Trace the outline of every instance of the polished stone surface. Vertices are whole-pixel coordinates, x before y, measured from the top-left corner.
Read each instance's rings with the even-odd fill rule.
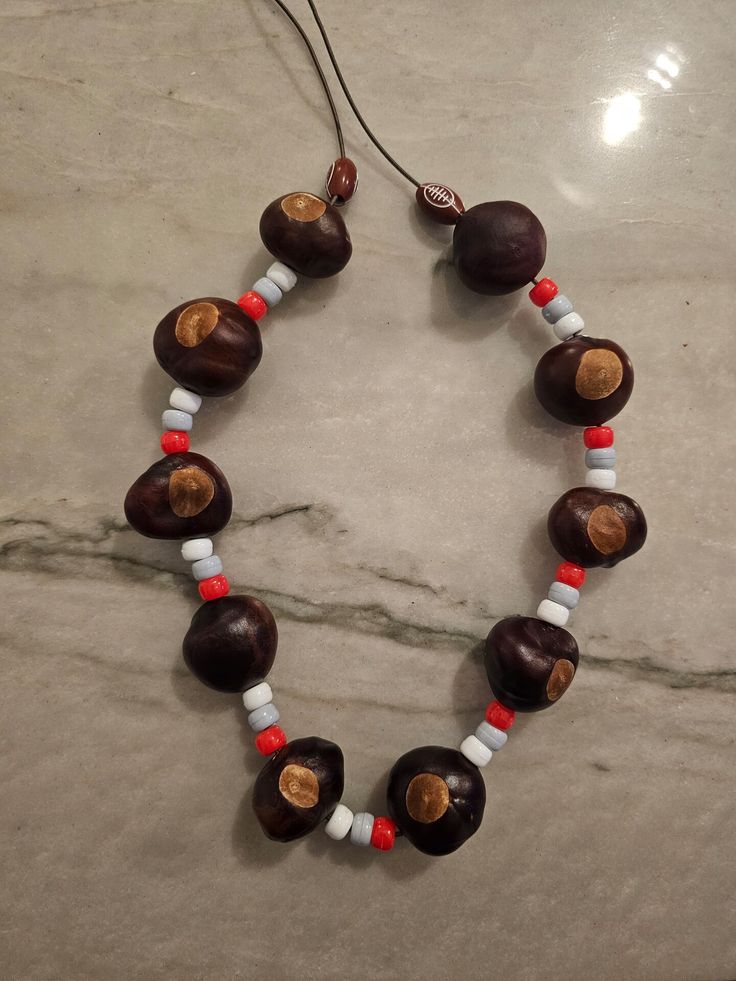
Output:
[[[263,206],[286,191],[318,189],[336,149],[320,90],[294,32],[268,2],[5,0],[0,9],[3,352],[0,508],[3,682],[0,688],[2,883],[1,976],[12,980],[441,978],[578,981],[718,981],[736,977],[734,787],[733,268],[734,74],[732,12],[729,2],[588,4],[583,1],[320,4],[365,117],[410,171],[457,188],[467,205],[494,198],[519,199],[540,215],[549,236],[547,271],[575,303],[592,334],[618,340],[633,358],[638,379],[630,406],[616,419],[619,489],[639,499],[651,523],[646,549],[612,571],[592,571],[570,624],[582,651],[576,683],[555,709],[520,721],[486,773],[489,801],[483,828],[456,856],[433,861],[400,842],[389,856],[329,841],[322,832],[289,847],[264,840],[250,811],[249,789],[259,766],[241,703],[202,688],[184,669],[179,648],[197,597],[176,544],[137,539],[121,516],[125,488],[156,458],[160,415],[172,385],[152,358],[151,331],[165,311],[191,297],[242,293],[270,264],[256,231]],[[585,478],[578,434],[546,417],[531,395],[530,376],[552,333],[523,295],[494,301],[464,291],[446,260],[450,233],[416,214],[410,187],[376,155],[345,109],[346,137],[361,174],[360,193],[346,211],[355,257],[337,280],[299,284],[264,324],[264,361],[242,393],[200,409],[193,444],[223,467],[235,492],[235,518],[216,546],[232,581],[272,606],[282,638],[271,681],[288,734],[335,738],[346,752],[346,803],[382,814],[386,774],[396,756],[423,742],[455,744],[475,726],[488,696],[477,644],[499,616],[535,610],[556,568],[543,517],[560,492]]]

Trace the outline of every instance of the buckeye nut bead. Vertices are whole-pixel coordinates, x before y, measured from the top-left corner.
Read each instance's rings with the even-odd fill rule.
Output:
[[[465,286],[478,294],[499,295],[510,293],[524,287],[535,277],[544,264],[546,253],[546,234],[538,218],[525,205],[510,201],[498,201],[479,204],[457,216],[453,238],[453,261],[459,277]]]

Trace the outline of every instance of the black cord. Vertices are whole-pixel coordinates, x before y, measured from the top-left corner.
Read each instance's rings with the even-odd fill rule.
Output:
[[[307,35],[301,25],[285,4],[279,0],[273,0],[290,21],[300,35],[309,52],[328,101],[333,118],[339,147],[339,156],[345,156],[345,148],[341,124],[329,85],[315,51]]]
[[[338,64],[330,42],[313,0],[307,0],[309,6],[319,30],[334,70],[346,98],[359,123],[369,138],[378,150],[395,169],[414,185],[419,188],[420,183],[399,164],[388,152],[378,140],[368,126],[358,108],[348,88]]]

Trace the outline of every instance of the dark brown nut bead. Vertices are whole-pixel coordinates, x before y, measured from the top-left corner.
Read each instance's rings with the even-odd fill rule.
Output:
[[[429,218],[441,224],[454,225],[465,209],[462,201],[457,193],[445,185],[434,183],[425,183],[418,187],[416,193],[416,199],[420,208]]]
[[[458,217],[453,238],[453,261],[461,281],[470,289],[480,294],[497,295],[510,293],[523,287],[532,280],[543,266],[546,254],[546,234],[537,217],[525,205],[509,201],[499,201],[479,204],[471,208]]]
[[[240,388],[259,364],[263,352],[259,326],[233,302],[226,299],[208,297],[183,303],[166,315],[157,327],[154,336],[154,353],[161,367],[182,386],[202,396],[226,396]]]
[[[494,626],[486,639],[484,661],[488,679],[494,695],[503,705],[521,712],[539,711],[555,703],[567,689],[572,681],[579,662],[578,646],[573,636],[566,630],[536,618],[524,616],[513,616],[502,619]]]
[[[339,273],[346,265],[352,255],[352,245],[348,231],[338,209],[318,197],[307,192],[297,192],[278,198],[267,207],[260,220],[260,234],[264,245],[273,256],[301,275],[316,278],[325,278]]]
[[[444,855],[453,852],[477,831],[482,821],[486,799],[485,784],[478,768],[457,750],[438,746],[425,746],[411,750],[397,761],[390,772],[387,793],[388,813],[401,831],[417,849],[431,855]]]
[[[228,524],[232,510],[232,495],[227,481],[221,470],[209,459],[196,452],[170,454],[153,464],[133,484],[127,493],[124,504],[126,519],[135,530],[146,537],[166,539],[181,539],[211,535],[218,532]]]
[[[644,544],[647,534],[647,523],[640,506],[631,498],[616,492],[586,487],[578,487],[567,491],[553,504],[548,516],[548,534],[553,547],[568,561],[585,568],[604,566],[611,567],[639,550]]]
[[[183,654],[185,662],[193,674],[207,686],[221,692],[240,693],[265,679],[272,667],[277,649],[278,635],[276,623],[270,609],[255,597],[244,595],[230,595],[204,603],[195,613],[183,642]]]
[[[354,196],[358,186],[358,177],[356,165],[349,157],[339,157],[332,165],[327,175],[325,185],[326,194],[329,199],[336,198],[335,206],[341,207]]]
[[[344,785],[344,770],[343,753],[337,744],[318,737],[305,737],[288,743],[272,756],[258,775],[253,789],[253,810],[266,836],[277,841],[286,842],[300,838],[314,830],[335,808],[342,796]]]
[[[634,382],[633,366],[626,352],[614,341],[578,336],[567,340],[549,349],[538,362],[534,377],[534,389],[537,399],[550,415],[565,423],[583,426],[597,426],[609,420],[623,409],[630,397]]]

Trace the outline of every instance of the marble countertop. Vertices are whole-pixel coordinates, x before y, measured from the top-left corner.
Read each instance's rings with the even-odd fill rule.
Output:
[[[616,421],[620,489],[639,500],[651,525],[646,549],[611,571],[593,571],[570,626],[581,647],[581,670],[555,710],[522,719],[486,774],[488,805],[482,829],[454,856],[434,861],[401,842],[390,856],[329,841],[321,831],[289,847],[266,841],[250,811],[250,788],[260,765],[238,700],[206,690],[184,669],[179,648],[197,597],[176,544],[137,538],[121,515],[126,486],[156,458],[160,416],[172,384],[152,358],[151,330],[167,310],[197,295],[239,296],[268,265],[257,227],[264,205],[289,190],[318,190],[335,151],[329,116],[300,41],[272,4],[253,0],[4,0],[0,14],[3,355],[0,359],[4,474],[0,487],[2,879],[1,976],[9,981],[146,979],[504,979],[508,981],[723,981],[736,977],[733,518],[734,74],[732,8],[725,0],[593,4],[581,1],[320,3],[343,68],[368,121],[410,171],[454,186],[468,205],[504,197],[525,202],[545,223],[549,243],[546,269],[575,301],[592,334],[618,340],[635,361],[635,395]],[[385,776],[396,757],[417,744],[458,744],[490,698],[478,645],[498,617],[535,610],[557,564],[544,527],[549,504],[583,477],[579,439],[536,404],[529,382],[551,332],[522,293],[496,301],[465,292],[447,261],[450,232],[418,218],[409,186],[373,151],[340,98],[349,150],[361,173],[360,193],[346,211],[355,256],[339,278],[300,284],[264,325],[264,361],[241,394],[204,406],[196,420],[195,446],[223,466],[235,493],[235,518],[218,546],[232,582],[267,601],[278,619],[281,645],[271,678],[288,733],[333,738],[345,750],[347,803],[385,814]]]

